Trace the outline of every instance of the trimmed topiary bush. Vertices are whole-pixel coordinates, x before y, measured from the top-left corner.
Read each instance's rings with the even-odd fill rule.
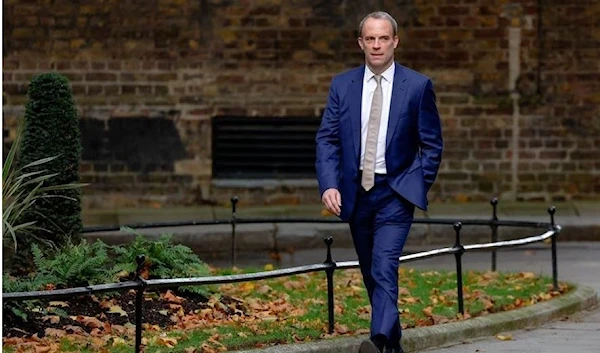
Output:
[[[55,176],[45,181],[45,186],[50,186],[79,183],[79,163],[82,151],[78,118],[69,82],[65,77],[57,73],[44,73],[33,78],[28,89],[29,100],[26,106],[25,123],[17,163],[21,167],[49,157],[56,157],[47,163],[28,168],[28,172],[42,171]],[[81,191],[78,187],[66,190],[54,190],[47,193],[24,212],[21,222],[35,222],[37,235],[52,241],[59,245],[69,241],[75,243],[80,241],[82,227],[81,212]],[[26,251],[30,251],[30,244],[24,244]]]

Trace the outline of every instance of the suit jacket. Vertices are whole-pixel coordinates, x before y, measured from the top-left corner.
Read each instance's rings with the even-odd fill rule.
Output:
[[[442,154],[443,144],[439,114],[435,103],[436,99],[431,80],[427,77],[394,62],[395,70],[387,132],[385,157],[388,182],[393,190],[420,209],[427,210],[427,193],[436,178]],[[347,221],[352,215],[360,182],[359,174],[361,111],[362,94],[365,65],[342,73],[333,78],[329,93],[328,100],[316,138],[316,170],[321,196],[329,187],[340,190],[342,203],[340,218]]]

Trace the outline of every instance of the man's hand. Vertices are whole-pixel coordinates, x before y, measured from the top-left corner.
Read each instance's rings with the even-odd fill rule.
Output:
[[[326,190],[323,194],[322,199],[323,204],[325,205],[328,211],[339,217],[341,210],[341,195],[338,190],[334,188],[331,188]]]

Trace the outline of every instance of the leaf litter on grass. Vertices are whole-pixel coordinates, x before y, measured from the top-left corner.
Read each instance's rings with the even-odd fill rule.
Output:
[[[280,278],[219,286],[216,294],[202,301],[195,297],[169,290],[158,293],[145,293],[144,352],[160,352],[175,348],[180,351],[206,353],[247,348],[257,348],[276,344],[304,342],[335,337],[368,333],[371,310],[360,272],[356,270],[336,271],[334,281],[335,324],[333,333],[329,335],[327,319],[327,285],[324,273],[303,274]],[[456,273],[440,271],[423,271],[401,268],[399,272],[399,294],[398,303],[403,328],[438,325],[530,305],[550,299],[567,291],[567,286],[561,283],[558,291],[552,291],[551,279],[537,276],[531,273],[464,272],[464,293],[465,315],[457,313]],[[16,352],[54,352],[65,351],[118,352],[130,350],[135,337],[134,316],[132,311],[133,301],[116,296],[97,299],[99,311],[83,315],[71,315],[72,302],[51,303],[70,314],[66,317],[48,314],[40,316],[40,331],[33,334],[7,335],[3,338],[3,347]]]

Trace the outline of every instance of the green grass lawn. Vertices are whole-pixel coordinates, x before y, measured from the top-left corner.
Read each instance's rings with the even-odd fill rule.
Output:
[[[205,353],[262,347],[274,344],[314,341],[327,338],[368,333],[370,318],[370,307],[359,270],[345,270],[335,272],[335,331],[333,335],[328,334],[327,287],[325,273],[306,274],[262,281],[223,285],[217,288],[219,295],[212,298],[206,308],[193,313],[183,313],[173,330],[165,331],[146,327],[144,334],[145,352],[168,352]],[[532,273],[466,272],[464,276],[465,318],[458,314],[456,274],[452,272],[400,269],[400,293],[398,304],[401,311],[401,321],[403,328],[427,326],[466,319],[495,312],[509,310],[547,300],[560,293],[552,292],[551,278],[537,276]],[[64,352],[132,352],[135,332],[131,329],[124,335],[104,335],[100,337],[80,337],[68,335],[52,343],[54,348]],[[568,289],[561,283],[561,293]],[[219,275],[232,271],[218,271]],[[5,345],[5,352],[12,347]]]

